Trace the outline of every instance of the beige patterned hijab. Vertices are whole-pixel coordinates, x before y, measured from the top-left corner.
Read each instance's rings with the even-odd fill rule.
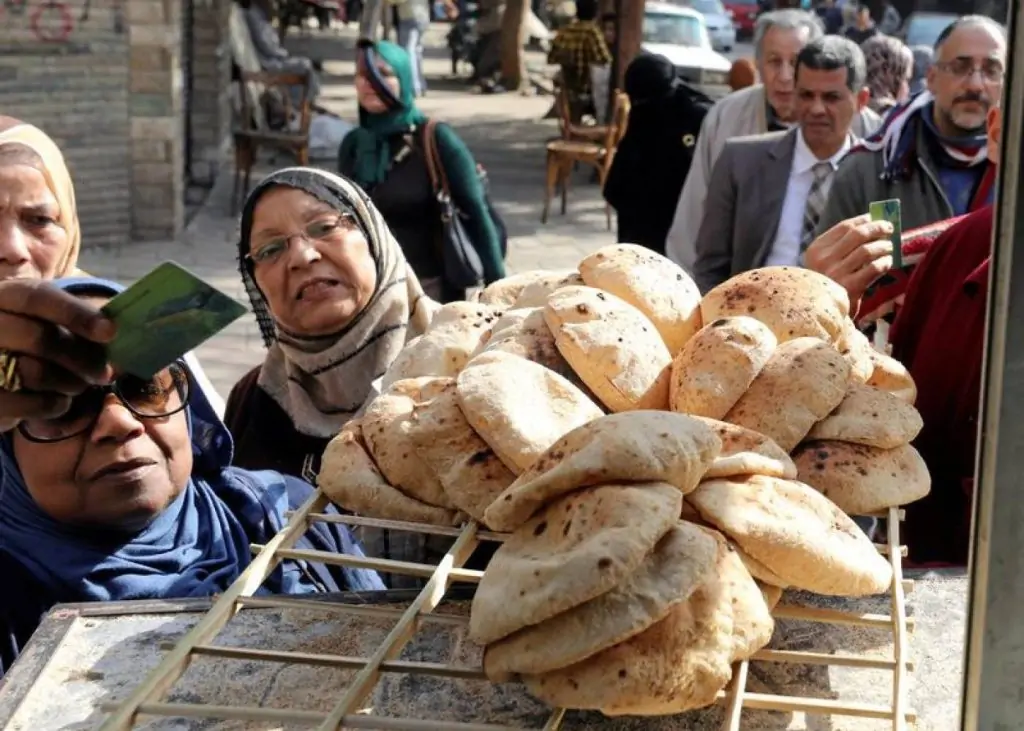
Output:
[[[41,170],[51,191],[56,199],[59,207],[59,224],[66,231],[70,245],[56,272],[57,278],[78,274],[77,263],[80,251],[81,237],[74,192],[72,180],[61,151],[49,136],[36,127],[13,118],[0,116],[0,148],[7,146],[22,146],[38,157],[42,164]]]
[[[378,210],[362,190],[345,178],[319,169],[295,167],[279,170],[262,181],[250,194],[242,214],[239,248],[239,268],[268,350],[257,384],[285,410],[300,433],[323,438],[333,437],[377,392],[377,383],[408,340],[423,333],[437,307],[426,295]],[[263,194],[277,185],[300,189],[341,212],[352,214],[366,237],[377,270],[377,289],[362,312],[341,330],[333,335],[312,337],[285,331],[276,321],[254,279],[251,260],[247,259],[255,207]]]

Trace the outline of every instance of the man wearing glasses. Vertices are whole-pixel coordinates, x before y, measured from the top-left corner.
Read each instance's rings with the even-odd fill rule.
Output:
[[[989,109],[999,103],[1005,70],[1007,41],[1004,28],[988,17],[973,15],[960,18],[943,31],[935,45],[935,62],[927,76],[927,91],[912,98],[908,103],[893,110],[880,131],[854,148],[839,167],[817,230],[819,237],[837,224],[868,213],[870,202],[894,198],[902,200],[902,228],[907,231],[979,209],[992,201],[995,171],[987,156],[986,119]],[[878,259],[889,255],[878,246]]]

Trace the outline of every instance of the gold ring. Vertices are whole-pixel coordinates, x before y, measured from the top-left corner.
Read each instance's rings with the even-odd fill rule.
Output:
[[[0,390],[12,393],[20,391],[21,387],[21,380],[17,370],[18,363],[17,356],[6,351],[0,351]]]

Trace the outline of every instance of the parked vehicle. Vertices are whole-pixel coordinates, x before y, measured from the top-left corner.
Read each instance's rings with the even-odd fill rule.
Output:
[[[661,2],[647,1],[645,8],[642,47],[646,51],[664,56],[672,62],[681,78],[713,98],[718,98],[729,93],[728,78],[731,62],[714,49],[703,15],[692,8]]]
[[[939,35],[953,22],[958,19],[958,15],[950,13],[914,12],[908,15],[898,35],[903,42],[908,46],[924,45],[932,48]]]
[[[722,0],[674,0],[673,4],[691,8],[703,15],[714,50],[725,53],[731,51],[736,44],[737,34],[731,12],[723,5]]]
[[[738,38],[745,39],[753,36],[756,20],[761,10],[761,6],[758,0],[724,0],[725,8],[731,13],[733,22]]]

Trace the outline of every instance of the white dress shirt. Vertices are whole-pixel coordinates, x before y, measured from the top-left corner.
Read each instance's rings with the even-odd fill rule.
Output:
[[[796,137],[793,158],[784,201],[773,246],[765,262],[765,266],[797,266],[800,260],[804,217],[808,198],[814,179],[813,167],[820,162],[829,162],[833,168],[833,173],[851,146],[851,138],[848,136],[841,149],[828,160],[819,160],[805,143],[802,131]],[[823,185],[823,195],[827,197],[834,175],[828,178]]]

